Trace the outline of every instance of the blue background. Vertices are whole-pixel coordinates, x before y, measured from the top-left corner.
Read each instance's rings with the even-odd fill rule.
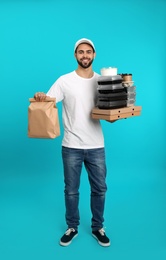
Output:
[[[0,0],[0,87],[1,91],[0,112],[0,248],[0,260],[15,259],[20,260],[33,259],[83,259],[90,258],[90,253],[94,259],[110,259],[114,260],[125,259],[129,260],[146,259],[166,259],[166,161],[166,126],[165,107],[166,29],[166,1],[162,0],[125,0],[110,1],[106,0],[62,1],[50,0],[23,0]],[[102,121],[106,150],[108,174],[107,178],[108,188],[105,215],[105,221],[106,231],[112,241],[112,246],[108,248],[101,248],[91,236],[90,223],[91,214],[89,204],[89,186],[85,169],[83,169],[80,191],[80,205],[81,223],[79,231],[79,237],[67,248],[60,247],[58,243],[61,236],[66,228],[64,217],[63,174],[61,156],[61,144],[63,133],[61,118],[61,104],[58,104],[61,128],[61,136],[54,140],[46,140],[28,139],[27,134],[27,115],[29,100],[38,90],[46,92],[59,76],[75,69],[77,65],[74,57],[73,50],[75,42],[82,37],[90,38],[96,44],[97,56],[94,62],[94,70],[99,73],[102,67],[113,66],[118,68],[118,73],[132,73],[136,88],[136,105],[142,105],[142,116],[119,121],[113,124]]]

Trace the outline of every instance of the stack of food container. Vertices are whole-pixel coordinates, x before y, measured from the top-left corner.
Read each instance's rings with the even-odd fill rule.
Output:
[[[136,96],[136,88],[134,85],[134,81],[132,81],[132,74],[125,73],[123,74],[117,74],[117,69],[109,67],[108,69],[106,68],[101,69],[101,75],[98,79],[98,88],[97,107],[92,109],[92,119],[101,119],[110,121],[128,117],[139,116],[141,112],[142,108],[141,106],[135,106]]]
[[[134,81],[132,81],[132,74],[118,74],[117,76],[117,68],[113,68],[109,67],[108,69],[105,68],[101,69],[101,76],[99,76],[98,81],[98,94],[97,107],[101,109],[110,109],[126,107],[130,106],[134,106],[136,98],[136,87],[132,85],[134,85]]]
[[[121,107],[126,107],[127,105],[127,93],[125,90],[124,86],[122,86],[122,80],[123,80],[121,75],[116,75],[112,76],[100,76],[98,79],[98,97],[97,104],[98,108],[103,109],[111,109]]]
[[[122,82],[122,86],[124,87],[127,94],[127,106],[134,106],[136,101],[136,87],[134,85],[134,81],[132,81],[132,74],[128,74],[126,73],[124,74],[119,74],[121,75],[123,80]]]

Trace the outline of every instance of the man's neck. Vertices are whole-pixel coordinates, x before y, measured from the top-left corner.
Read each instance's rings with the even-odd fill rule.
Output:
[[[77,75],[78,75],[83,78],[92,78],[94,74],[94,73],[91,66],[88,68],[83,68],[80,66],[79,66],[76,71]]]

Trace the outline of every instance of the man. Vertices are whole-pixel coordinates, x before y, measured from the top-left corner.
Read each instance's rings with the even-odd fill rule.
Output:
[[[78,227],[80,223],[79,208],[78,209],[79,199],[80,175],[81,175],[82,165],[84,164],[88,174],[88,177],[91,189],[91,199],[90,201],[92,216],[91,222],[92,234],[97,240],[100,245],[105,246],[110,246],[110,239],[107,237],[103,228],[104,216],[105,193],[107,189],[106,182],[106,168],[105,161],[104,140],[101,126],[99,120],[93,120],[91,117],[92,108],[95,107],[97,99],[97,79],[99,75],[93,71],[92,66],[93,61],[96,55],[95,47],[92,41],[86,38],[82,38],[76,42],[74,49],[74,54],[78,64],[78,66],[76,70],[60,77],[52,86],[46,94],[39,92],[34,96],[37,101],[43,101],[48,96],[56,98],[56,102],[62,101],[62,111],[64,130],[64,137],[62,143],[62,156],[64,169],[65,195],[66,214],[65,215],[68,228],[67,230],[60,240],[60,245],[67,247],[78,234]]]

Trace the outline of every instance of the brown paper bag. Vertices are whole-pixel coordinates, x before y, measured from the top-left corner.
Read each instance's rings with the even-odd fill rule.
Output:
[[[33,98],[29,98],[30,104],[28,108],[28,137],[35,138],[53,138],[51,139],[58,137],[60,134],[60,130],[58,114],[58,110],[55,105],[55,103],[56,99],[47,97],[45,101],[38,102]]]

